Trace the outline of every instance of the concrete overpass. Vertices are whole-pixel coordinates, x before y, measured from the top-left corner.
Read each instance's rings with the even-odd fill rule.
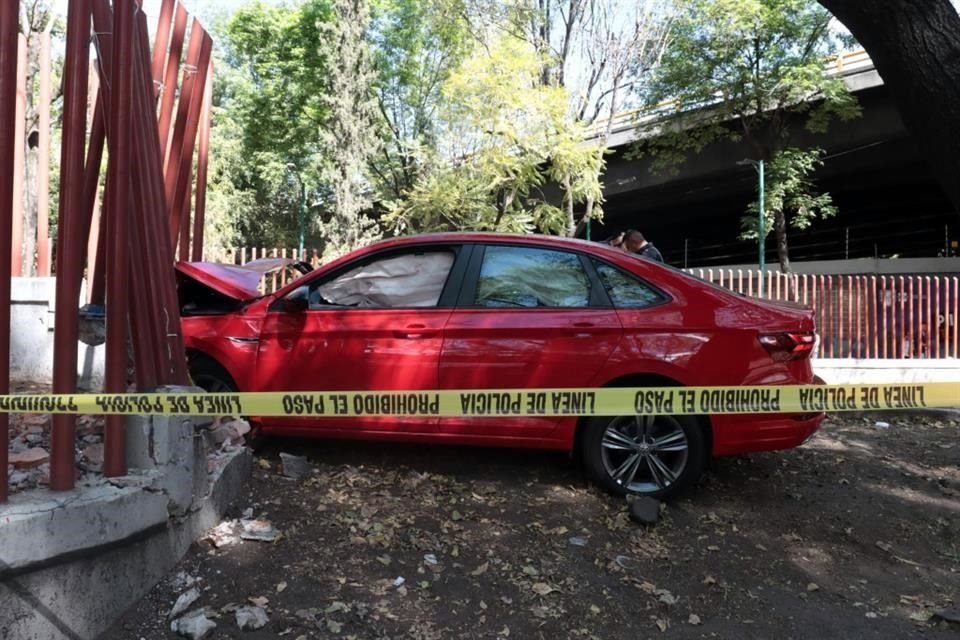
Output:
[[[832,194],[840,212],[835,218],[817,223],[807,231],[789,230],[791,260],[823,260],[868,257],[918,257],[942,255],[944,251],[960,255],[955,244],[960,238],[960,216],[951,206],[904,127],[884,84],[866,53],[858,52],[840,57],[833,72],[842,76],[861,104],[863,116],[849,122],[833,122],[829,131],[819,136],[800,129],[792,133],[792,142],[800,146],[817,145],[827,150],[825,165],[815,176],[819,188]],[[593,225],[593,237],[601,237],[629,227],[641,229],[676,267],[756,263],[756,243],[738,241],[740,218],[755,196],[756,178],[753,168],[735,164],[750,155],[746,144],[725,142],[711,145],[694,158],[689,158],[674,176],[651,174],[648,159],[627,160],[625,154],[637,139],[636,113],[619,115],[613,126],[604,180],[606,200],[604,225]],[[772,235],[768,240],[768,261],[775,261],[776,251]]]

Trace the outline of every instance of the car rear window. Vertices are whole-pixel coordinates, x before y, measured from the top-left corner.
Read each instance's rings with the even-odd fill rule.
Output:
[[[652,286],[616,267],[594,259],[593,263],[599,277],[609,297],[616,308],[642,308],[657,305],[667,300],[666,296]]]

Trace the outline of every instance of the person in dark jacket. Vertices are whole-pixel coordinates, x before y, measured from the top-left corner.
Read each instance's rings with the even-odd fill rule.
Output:
[[[639,231],[631,229],[623,233],[610,243],[613,246],[618,247],[628,252],[662,263],[664,262],[662,255],[659,251],[652,243],[645,239],[644,235]]]

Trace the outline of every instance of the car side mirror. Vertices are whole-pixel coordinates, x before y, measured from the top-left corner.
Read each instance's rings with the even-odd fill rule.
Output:
[[[309,291],[306,286],[302,286],[289,293],[282,301],[281,311],[291,313],[301,313],[309,310]]]

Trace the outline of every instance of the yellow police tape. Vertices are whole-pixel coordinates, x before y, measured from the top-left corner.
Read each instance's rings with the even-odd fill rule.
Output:
[[[302,392],[93,394],[51,395],[0,395],[0,413],[111,414],[115,415],[290,416],[315,417],[368,416],[481,417],[663,415],[790,413],[799,414],[827,412],[891,410],[960,407],[960,381],[911,384],[819,385],[708,387],[665,387],[570,389],[383,391]]]

